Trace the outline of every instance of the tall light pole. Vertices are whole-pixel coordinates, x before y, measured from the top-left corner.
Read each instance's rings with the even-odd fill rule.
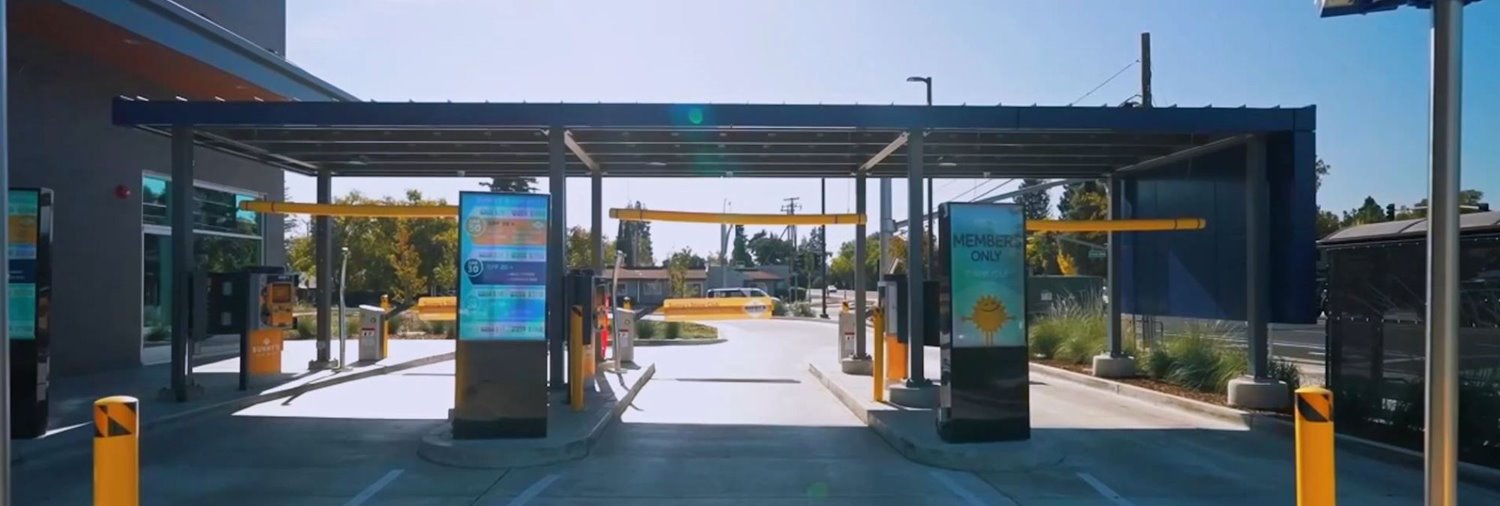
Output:
[[[824,320],[829,318],[828,311],[828,300],[829,294],[827,288],[829,286],[828,277],[828,256],[826,232],[826,225],[820,225],[820,232],[821,237],[820,241],[821,253],[822,257],[820,263],[822,291],[822,303],[821,316]],[[820,178],[820,209],[822,214],[827,214],[826,199],[826,178]]]
[[[931,271],[933,248],[935,241],[933,234],[933,201],[933,179],[929,176],[926,181],[927,187],[926,240],[923,246],[927,260],[924,266],[924,272],[930,277],[932,273]],[[926,105],[930,107],[933,103],[932,94],[932,77],[911,76],[906,79],[907,82],[923,82],[926,90]]]
[[[1431,49],[1430,135],[1431,139],[1427,280],[1426,411],[1424,441],[1424,504],[1431,506],[1457,505],[1457,411],[1459,300],[1459,215],[1462,52],[1462,7],[1480,0],[1321,0],[1319,4],[1323,18],[1396,9],[1405,6],[1428,7],[1432,8]]]

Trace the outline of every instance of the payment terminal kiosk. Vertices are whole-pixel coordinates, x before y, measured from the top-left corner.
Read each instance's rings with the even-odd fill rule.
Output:
[[[239,334],[241,343],[239,389],[246,390],[253,376],[278,375],[282,373],[282,354],[284,333],[294,328],[293,306],[296,302],[297,275],[285,272],[282,267],[256,266],[236,272],[210,274],[208,301],[209,320],[207,329],[210,334]]]

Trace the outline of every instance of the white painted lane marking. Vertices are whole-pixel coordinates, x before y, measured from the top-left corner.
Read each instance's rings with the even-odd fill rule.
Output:
[[[549,486],[559,478],[560,474],[549,474],[531,485],[520,494],[507,503],[507,506],[523,506],[541,493]]]
[[[1106,485],[1088,473],[1080,472],[1076,475],[1088,484],[1094,489],[1103,497],[1120,506],[1134,506],[1134,504],[1121,496]]]
[[[941,471],[930,471],[930,475],[937,481],[970,506],[984,506],[986,503],[982,501],[970,491],[962,487]]]
[[[395,469],[388,472],[363,490],[357,495],[345,503],[345,506],[359,506],[375,496],[379,492],[400,476],[405,471],[402,469]]]

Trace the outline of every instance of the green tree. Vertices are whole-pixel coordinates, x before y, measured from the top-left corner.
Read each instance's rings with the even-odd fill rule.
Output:
[[[621,221],[618,237],[618,248],[624,255],[623,263],[626,267],[635,268],[655,265],[650,228],[650,223],[646,221]],[[641,202],[637,201],[627,207],[637,209],[643,209]]]
[[[429,288],[428,281],[422,273],[422,259],[412,241],[412,227],[408,219],[396,219],[396,225],[395,244],[388,258],[394,272],[395,281],[388,292],[396,299],[409,301],[426,294]]]
[[[593,250],[590,232],[581,226],[574,226],[569,229],[566,244],[567,268],[572,269],[578,269],[593,268]],[[616,253],[613,241],[606,237],[602,237],[604,267],[608,269],[614,264]]]
[[[827,285],[822,275],[822,268],[827,259],[824,253],[823,229],[819,227],[813,229],[806,239],[797,245],[798,259],[796,266],[797,271],[793,275],[798,277],[804,285],[818,287]]]
[[[674,264],[679,264],[688,269],[699,270],[706,269],[707,264],[707,260],[703,257],[694,253],[690,247],[684,247],[684,248],[671,254],[668,259],[664,262],[665,266],[669,267]]]
[[[754,259],[751,255],[748,248],[748,241],[745,235],[744,226],[738,224],[734,226],[734,234],[732,251],[731,256],[731,263],[736,266],[747,267],[754,265]]]
[[[1459,196],[1460,210],[1461,214],[1480,212],[1484,195],[1483,191],[1475,189],[1467,189],[1460,192]],[[1428,198],[1423,197],[1411,208],[1402,207],[1404,212],[1398,211],[1396,219],[1418,219],[1427,217]]]
[[[1378,223],[1387,221],[1385,208],[1379,204],[1373,197],[1367,196],[1360,207],[1343,213],[1340,225],[1343,227],[1347,227],[1372,223]]]
[[[536,178],[515,178],[493,177],[487,182],[478,183],[492,192],[534,193]]]
[[[1027,235],[1025,250],[1026,260],[1030,274],[1035,275],[1054,275],[1060,273],[1057,260],[1058,250],[1058,242],[1055,238],[1055,234],[1051,232],[1036,232]]]
[[[791,242],[762,230],[751,237],[747,244],[750,252],[753,256],[756,265],[789,265],[795,250]]]
[[[1057,204],[1060,217],[1067,220],[1102,220],[1108,218],[1108,200],[1104,186],[1092,181],[1065,185],[1062,197]],[[1107,274],[1107,262],[1103,259],[1094,259],[1089,257],[1089,247],[1074,243],[1067,242],[1056,245],[1059,253],[1068,257],[1079,275],[1103,276]],[[1072,234],[1073,238],[1081,241],[1102,244],[1108,240],[1106,234],[1098,232]],[[1060,268],[1063,261],[1059,260]]]
[[[830,261],[829,272],[829,282],[842,287],[853,287],[855,245],[853,241],[846,241],[839,248],[837,252]],[[865,280],[867,289],[873,289],[879,278],[879,234],[869,234],[865,239],[866,258],[863,264]],[[901,245],[904,252],[904,238]]]
[[[703,258],[697,255],[688,246],[683,249],[673,253],[666,262],[669,278],[669,288],[671,297],[692,297],[698,295],[688,290],[686,280],[687,271],[696,269],[701,270],[706,262]]]
[[[1318,238],[1323,238],[1328,236],[1340,229],[1340,221],[1338,216],[1329,211],[1319,210],[1316,221],[1316,233]]]
[[[336,254],[341,246],[349,248],[347,289],[352,292],[390,293],[400,301],[405,296],[414,296],[431,292],[450,293],[456,290],[457,225],[454,219],[435,218],[395,220],[387,218],[338,217],[331,220]],[[310,233],[303,232],[289,238],[288,265],[306,276],[316,275],[313,240]],[[425,199],[418,191],[409,191],[400,199],[389,197],[375,199],[367,197],[355,190],[334,200],[342,204],[374,204],[391,206],[412,205],[445,205],[446,201]],[[409,272],[403,281],[398,274],[398,269],[408,269],[412,266],[426,278],[425,285],[416,285]],[[402,232],[407,236],[404,244],[397,238]]]
[[[1050,217],[1050,196],[1045,189],[1014,197],[1014,202],[1022,206],[1024,216],[1028,220],[1043,220]],[[1047,181],[1040,179],[1024,179],[1017,189],[1022,190],[1043,184]]]

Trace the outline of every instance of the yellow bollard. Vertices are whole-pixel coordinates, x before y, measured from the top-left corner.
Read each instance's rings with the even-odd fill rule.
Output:
[[[881,336],[884,331],[884,320],[883,311],[879,306],[872,308],[872,316],[875,335],[873,350],[872,369],[873,399],[876,403],[885,401],[884,360],[885,354]]]
[[[570,322],[569,343],[568,355],[570,364],[569,371],[569,400],[571,408],[575,411],[584,410],[584,358],[585,352],[583,344],[583,323],[582,310],[580,306],[572,306]]]
[[[388,347],[390,335],[390,322],[388,317],[383,320],[383,327],[379,342],[380,354],[381,357],[388,357],[389,351]],[[391,308],[389,297],[387,294],[381,294],[380,307],[385,314],[389,315]]]
[[[886,357],[888,358],[886,366],[886,379],[890,381],[899,381],[905,378],[907,374],[907,345],[899,341],[896,333],[885,334]]]
[[[139,504],[139,426],[138,399],[127,396],[113,396],[97,400],[94,404],[94,466],[93,470],[94,506],[135,506]]]
[[[1335,451],[1335,439],[1332,406],[1332,393],[1323,387],[1302,387],[1295,391],[1295,432],[1297,488],[1298,506],[1333,506],[1336,500],[1335,488],[1336,480],[1334,461]]]

